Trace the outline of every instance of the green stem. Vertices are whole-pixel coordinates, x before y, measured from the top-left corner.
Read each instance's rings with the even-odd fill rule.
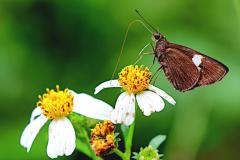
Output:
[[[116,154],[123,160],[129,160],[123,152],[118,149],[115,149],[114,152]]]
[[[128,159],[129,160],[130,160],[131,156],[131,151],[133,138],[135,126],[136,114],[135,114],[134,120],[135,118],[134,122],[130,125],[128,136],[127,142],[126,140],[125,144],[125,154]],[[137,108],[136,110],[137,107],[135,105],[135,113],[137,112]]]
[[[126,151],[125,152],[126,156],[130,159],[131,155],[131,150],[133,137],[135,125],[135,120],[130,126],[129,131],[129,135],[127,136],[129,136],[126,142],[125,141],[125,145]]]

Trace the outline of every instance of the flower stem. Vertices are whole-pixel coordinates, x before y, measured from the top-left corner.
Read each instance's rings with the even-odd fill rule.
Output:
[[[131,155],[131,150],[133,137],[135,125],[135,121],[130,125],[128,138],[126,142],[125,141],[125,145],[126,151],[125,149],[125,154],[128,158],[128,160],[130,159]]]
[[[123,152],[118,149],[115,149],[114,152],[116,154],[123,160],[129,160]]]
[[[128,159],[129,160],[130,160],[131,156],[131,151],[133,138],[135,126],[136,114],[135,115],[134,120],[135,118],[134,122],[130,125],[127,141],[125,143],[125,154]],[[135,113],[137,112],[137,108],[135,105]]]

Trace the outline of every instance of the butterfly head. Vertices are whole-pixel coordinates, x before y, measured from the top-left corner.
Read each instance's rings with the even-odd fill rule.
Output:
[[[157,32],[154,32],[152,36],[153,41],[162,41],[160,40],[165,39],[165,37],[161,34]]]

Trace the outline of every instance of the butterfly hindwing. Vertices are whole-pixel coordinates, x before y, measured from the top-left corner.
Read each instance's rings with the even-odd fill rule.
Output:
[[[205,58],[204,56],[202,63],[200,67],[201,69],[200,79],[199,80],[197,86],[203,86],[215,83],[215,82],[219,81],[225,76],[228,71],[228,69],[223,65],[222,65],[216,61],[212,60],[213,59]]]

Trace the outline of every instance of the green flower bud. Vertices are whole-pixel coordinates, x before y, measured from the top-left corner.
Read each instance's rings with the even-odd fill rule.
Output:
[[[141,148],[139,153],[135,155],[135,156],[134,158],[138,160],[160,160],[160,157],[158,153],[158,150],[155,149],[150,146],[148,146],[144,148]]]

